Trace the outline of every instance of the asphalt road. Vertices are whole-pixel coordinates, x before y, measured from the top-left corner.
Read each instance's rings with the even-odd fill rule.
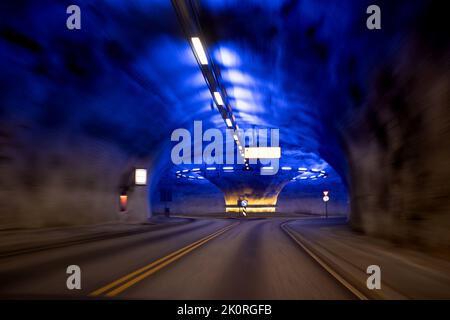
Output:
[[[295,243],[279,226],[287,219],[207,219],[155,229],[148,232],[57,248],[0,259],[0,298],[68,298],[73,297],[129,299],[355,299],[354,295],[327,272]],[[68,290],[66,286],[66,268],[70,265],[78,265],[81,269],[81,290]]]

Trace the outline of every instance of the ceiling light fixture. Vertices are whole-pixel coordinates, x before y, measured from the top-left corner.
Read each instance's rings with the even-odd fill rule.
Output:
[[[202,65],[206,65],[208,64],[208,60],[204,49],[202,44],[199,38],[197,37],[192,37],[191,39],[194,49],[196,55],[198,59]]]
[[[221,94],[219,92],[215,91],[214,93],[214,97],[216,102],[219,106],[223,106],[224,104]]]

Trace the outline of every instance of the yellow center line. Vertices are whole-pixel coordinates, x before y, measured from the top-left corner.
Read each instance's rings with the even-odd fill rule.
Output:
[[[133,279],[105,295],[111,297],[116,295],[123,291],[132,285],[147,277],[167,265],[177,260],[189,252],[209,241],[239,224],[239,222],[223,228],[178,250],[143,267],[89,294],[89,296],[98,296],[123,283],[131,279]]]

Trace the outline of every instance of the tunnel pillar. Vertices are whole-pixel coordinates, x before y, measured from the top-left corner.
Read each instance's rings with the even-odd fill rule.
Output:
[[[243,200],[248,200],[247,213],[265,213],[276,212],[276,207],[279,194],[283,188],[292,178],[292,174],[287,174],[281,173],[274,175],[261,175],[258,170],[239,170],[239,174],[233,174],[230,172],[222,172],[206,173],[205,178],[218,187],[224,193],[225,207],[225,212],[240,212],[238,201]]]

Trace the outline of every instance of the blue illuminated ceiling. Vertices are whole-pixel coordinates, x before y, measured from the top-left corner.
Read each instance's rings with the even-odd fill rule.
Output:
[[[82,10],[82,31],[70,31],[65,28],[65,5],[56,1],[38,1],[1,2],[0,9],[1,14],[0,57],[2,64],[0,117],[20,122],[31,121],[44,132],[56,130],[71,135],[81,135],[109,141],[132,155],[147,156],[170,147],[170,133],[177,128],[192,128],[193,120],[204,120],[204,128],[213,127],[225,129],[225,124],[214,106],[204,79],[170,1],[140,1],[114,0],[97,2],[77,0]],[[349,113],[362,106],[370,78],[386,57],[393,53],[404,30],[410,28],[424,1],[378,1],[383,8],[383,30],[370,33],[365,27],[366,9],[371,1],[318,1],[314,0],[258,1],[211,0],[199,2],[199,21],[206,46],[218,67],[240,128],[264,127],[280,129],[280,142],[283,152],[281,165],[302,166],[322,165],[325,158],[342,176],[346,175],[346,166],[339,137],[339,126]]]

